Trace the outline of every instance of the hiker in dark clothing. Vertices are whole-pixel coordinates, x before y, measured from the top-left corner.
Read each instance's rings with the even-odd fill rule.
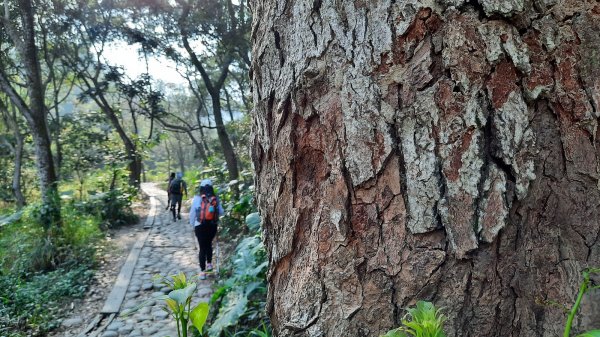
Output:
[[[181,205],[184,191],[187,199],[188,194],[187,191],[187,183],[183,180],[181,172],[177,172],[175,179],[171,183],[169,188],[171,205],[170,205],[173,216],[173,221],[176,221],[177,219],[181,219],[180,210],[181,212]],[[177,213],[175,212],[177,207]]]
[[[199,279],[206,279],[206,272],[212,272],[213,268],[212,263],[212,242],[216,236],[219,217],[224,214],[224,210],[217,196],[216,196],[210,179],[203,179],[193,199],[190,209],[190,215],[189,224],[194,227],[194,232],[199,244],[199,262],[201,270],[199,274]]]
[[[170,187],[171,183],[175,178],[175,173],[173,172],[171,172],[169,177],[168,180],[167,191],[167,195],[168,197],[166,210],[169,210],[170,206],[171,196],[170,191]]]

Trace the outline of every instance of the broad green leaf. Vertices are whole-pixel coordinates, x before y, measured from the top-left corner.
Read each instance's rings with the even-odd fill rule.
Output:
[[[168,307],[171,311],[171,312],[178,313],[179,309],[179,306],[176,301],[170,298],[167,298],[165,301]]]
[[[216,302],[217,300],[226,295],[227,291],[232,287],[226,285],[219,288],[215,291],[211,297],[210,302],[211,304]]]
[[[600,337],[600,330],[591,330],[577,336],[578,337]]]
[[[237,324],[240,318],[246,311],[248,303],[248,298],[240,293],[229,292],[225,299],[226,305],[221,307],[217,319],[214,321],[209,330],[209,336],[214,337],[219,336],[222,330],[230,326]]]
[[[174,290],[181,289],[185,288],[187,284],[186,281],[186,275],[182,272],[178,274],[173,276],[172,277]]]
[[[197,305],[197,306],[193,308],[190,314],[190,319],[193,325],[197,328],[199,332],[202,332],[202,329],[207,319],[209,311],[209,307],[208,303],[204,302],[202,302]]]
[[[245,220],[247,225],[250,230],[255,231],[259,229],[261,222],[261,218],[258,212],[256,212],[248,215]]]
[[[179,289],[171,291],[168,296],[172,299],[176,301],[179,305],[185,305],[194,292],[196,288],[196,283],[190,283],[188,286],[182,289]]]

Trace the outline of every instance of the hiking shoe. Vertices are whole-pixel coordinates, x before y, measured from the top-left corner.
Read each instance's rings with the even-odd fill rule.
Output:
[[[206,271],[211,272],[213,269],[213,267],[211,263],[208,263],[206,267]]]
[[[207,276],[205,272],[201,272],[198,274],[198,278],[201,280],[206,280],[207,278]]]
[[[181,219],[181,215],[179,213],[177,216],[178,219]]]

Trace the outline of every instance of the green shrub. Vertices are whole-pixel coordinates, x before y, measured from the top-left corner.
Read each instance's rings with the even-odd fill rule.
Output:
[[[51,272],[30,274],[25,277],[20,277],[13,274],[0,274],[0,308],[3,312],[4,322],[4,329],[17,329],[27,330],[34,335],[43,335],[48,331],[56,327],[59,322],[56,318],[61,309],[66,298],[81,297],[85,294],[89,283],[93,275],[90,265],[82,264],[72,269],[60,268]]]
[[[0,336],[18,336],[22,335],[37,336],[44,335],[58,324],[61,311],[65,302],[71,298],[83,296],[93,275],[95,250],[103,236],[100,227],[99,217],[83,212],[72,204],[63,204],[61,209],[62,221],[61,231],[49,232],[40,225],[36,213],[38,209],[35,205],[25,208],[20,219],[3,227],[0,231]]]
[[[136,195],[135,188],[116,188],[107,192],[103,192],[92,194],[88,200],[81,202],[74,203],[74,205],[80,212],[100,217],[103,228],[111,228],[136,223],[139,219],[131,209],[132,202]]]

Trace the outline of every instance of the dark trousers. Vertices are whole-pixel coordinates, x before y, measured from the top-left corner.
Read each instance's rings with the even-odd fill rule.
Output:
[[[201,270],[205,271],[206,267],[206,263],[212,263],[212,242],[217,232],[217,223],[207,224],[196,226],[194,228],[195,235],[198,241],[200,249],[199,250],[199,262]]]
[[[171,211],[173,215],[174,220],[175,219],[177,214],[179,214],[180,214],[181,209],[182,199],[183,196],[179,194],[171,194],[171,199],[170,197],[171,205]],[[176,212],[176,206],[177,208],[177,213]]]

